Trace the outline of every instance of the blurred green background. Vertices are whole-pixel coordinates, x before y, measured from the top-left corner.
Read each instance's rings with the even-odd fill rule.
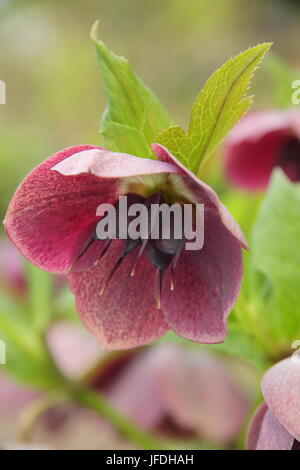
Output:
[[[209,75],[229,57],[259,42],[274,40],[274,50],[295,66],[299,64],[298,43],[300,20],[300,10],[296,1],[258,0],[209,0],[89,0],[81,1],[37,0],[0,0],[0,79],[7,83],[7,105],[0,105],[0,211],[3,220],[8,202],[16,187],[30,169],[61,148],[83,143],[99,144],[98,123],[105,104],[105,99],[92,45],[89,38],[90,28],[96,19],[100,19],[99,34],[112,50],[127,57],[133,65],[135,70],[155,91],[178,123],[186,128],[192,102]],[[256,105],[268,103],[268,93],[272,88],[272,81],[263,68],[254,82],[254,88],[257,92]]]

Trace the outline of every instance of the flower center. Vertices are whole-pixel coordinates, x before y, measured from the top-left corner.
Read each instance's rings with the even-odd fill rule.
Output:
[[[286,142],[283,147],[279,157],[276,163],[276,165],[283,169],[291,181],[300,181],[300,143],[297,137],[290,137]]]
[[[95,264],[98,264],[109,248],[114,239],[124,239],[124,248],[118,259],[110,271],[99,293],[103,294],[110,280],[128,255],[135,251],[137,255],[130,274],[133,278],[135,275],[136,267],[141,257],[145,252],[150,262],[157,269],[158,277],[158,282],[157,307],[160,308],[161,304],[161,294],[163,282],[163,278],[167,269],[171,264],[171,276],[170,289],[174,291],[174,271],[185,242],[182,213],[180,220],[176,215],[174,207],[182,207],[178,204],[172,205],[167,202],[163,192],[158,192],[146,197],[132,193],[126,194],[128,215],[126,214],[128,221],[126,228],[127,232],[121,236],[121,230],[119,226],[116,231],[115,236],[111,237],[107,234],[102,252]],[[130,215],[134,205],[141,205],[140,207],[146,210],[147,216],[147,226],[146,233],[140,228],[138,236],[132,234],[130,223],[136,220],[134,216]],[[92,243],[103,238],[99,238],[96,229],[93,235],[75,261],[76,262],[84,255]],[[120,200],[114,205],[115,213],[118,218],[122,209]],[[155,205],[156,212],[152,209]]]

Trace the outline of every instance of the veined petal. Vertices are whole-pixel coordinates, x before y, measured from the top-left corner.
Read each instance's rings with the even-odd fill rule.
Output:
[[[167,322],[177,334],[191,340],[206,343],[219,343],[225,339],[227,332],[227,318],[237,298],[241,285],[243,273],[243,267],[240,243],[226,228],[222,223],[216,211],[208,211],[205,215],[204,238],[204,247],[200,250],[182,250],[175,271],[174,279],[175,289],[170,291],[170,271],[167,272],[164,281],[162,297],[162,309]]]
[[[112,182],[104,182],[92,175],[80,175],[67,178],[57,172],[50,170],[54,165],[67,158],[75,152],[93,148],[89,146],[78,146],[69,148],[55,154],[31,172],[21,184],[13,196],[6,215],[4,223],[7,233],[16,246],[27,259],[41,268],[53,272],[66,272],[82,248],[82,247],[95,228],[96,220],[96,209],[101,202],[115,202],[118,192],[118,185],[116,180]]]
[[[136,273],[134,277],[130,276],[137,253],[134,252],[127,256],[108,284],[103,294],[100,296],[100,291],[104,284],[110,271],[116,262],[124,248],[124,240],[114,240],[111,246],[98,265],[82,273],[73,273],[69,275],[70,286],[76,297],[78,311],[83,322],[92,333],[100,339],[102,345],[108,349],[123,349],[135,347],[146,344],[157,339],[165,334],[170,329],[164,320],[162,312],[157,307],[157,271],[144,254],[140,259],[136,268]]]
[[[280,362],[267,371],[263,379],[262,388],[264,397],[267,404],[275,416],[293,437],[298,441],[300,441],[300,362],[297,358],[289,358]]]
[[[8,235],[22,253],[27,259],[41,268],[53,272],[64,272],[68,271],[88,240],[92,235],[99,219],[96,215],[97,207],[102,203],[114,204],[120,195],[126,192],[126,185],[122,188],[122,184],[129,178],[134,177],[138,180],[139,175],[154,175],[178,171],[175,167],[166,163],[110,152],[97,147],[89,146],[78,146],[66,149],[55,154],[31,172],[19,187],[12,199],[4,222]],[[96,260],[102,249],[102,245],[94,242],[89,249],[89,266]]]
[[[252,422],[249,433],[248,440],[248,450],[291,450],[294,442],[294,438],[282,425],[276,418],[267,405],[263,404],[258,410]]]

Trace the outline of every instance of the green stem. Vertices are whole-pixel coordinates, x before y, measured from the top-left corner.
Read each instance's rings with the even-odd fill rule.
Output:
[[[103,416],[114,425],[117,430],[140,448],[147,450],[159,450],[163,448],[150,434],[143,430],[142,430],[115,410],[103,394],[89,389],[73,388],[70,391],[75,400],[82,405],[95,411]]]

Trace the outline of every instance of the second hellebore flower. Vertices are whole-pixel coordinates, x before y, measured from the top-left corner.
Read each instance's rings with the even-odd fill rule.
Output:
[[[256,414],[250,428],[248,442],[248,448],[252,450],[300,450],[300,359],[292,357],[284,360],[272,367],[265,375],[263,379],[262,389],[265,400],[265,404],[261,405]]]
[[[265,189],[269,182],[272,172],[275,167],[281,168],[290,179],[292,181],[300,181],[300,112],[292,110],[284,111],[261,111],[250,113],[240,120],[228,136],[225,147],[225,170],[228,177],[232,184],[243,189],[251,191],[257,191]]]
[[[227,317],[235,302],[239,291],[243,273],[241,247],[247,245],[238,225],[219,200],[215,192],[180,164],[168,150],[157,144],[153,144],[153,150],[159,160],[145,159],[126,154],[116,153],[93,146],[78,146],[59,151],[30,173],[17,190],[11,202],[4,222],[8,235],[26,258],[41,268],[54,273],[67,273],[71,288],[76,297],[78,310],[83,322],[100,340],[103,345],[111,349],[120,349],[146,344],[162,336],[171,328],[180,335],[191,340],[206,343],[222,342],[226,335]],[[130,195],[134,202],[144,201],[146,205],[154,194],[159,194],[163,201],[181,203],[204,204],[204,247],[200,250],[194,251],[184,250],[183,244],[174,239],[165,244],[158,240],[149,240],[144,252],[142,240],[120,239],[101,241],[96,237],[96,226],[100,219],[96,212],[99,205],[105,203],[117,205],[121,196]]]

